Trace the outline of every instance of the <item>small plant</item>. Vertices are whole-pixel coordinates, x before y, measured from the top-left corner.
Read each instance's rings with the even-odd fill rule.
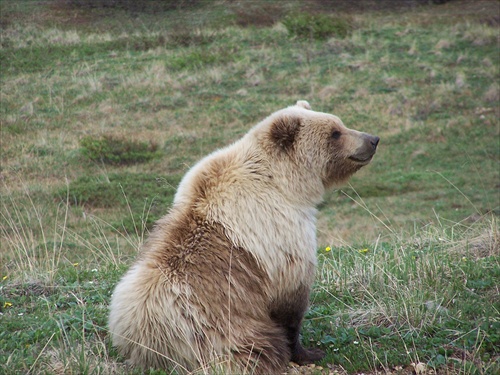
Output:
[[[352,26],[348,18],[324,14],[296,13],[286,16],[282,22],[291,36],[294,36],[300,39],[310,39],[321,40],[330,37],[334,37],[345,38],[352,31]]]
[[[93,161],[97,161],[108,164],[123,165],[145,162],[159,156],[158,145],[154,142],[140,142],[124,139],[114,137],[109,135],[105,135],[100,138],[96,138],[91,136],[87,136],[80,141],[82,154]]]

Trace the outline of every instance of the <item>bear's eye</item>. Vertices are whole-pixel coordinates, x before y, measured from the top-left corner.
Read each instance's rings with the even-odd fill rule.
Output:
[[[341,137],[341,132],[337,130],[333,131],[333,132],[331,136],[332,138],[337,140],[338,139]]]

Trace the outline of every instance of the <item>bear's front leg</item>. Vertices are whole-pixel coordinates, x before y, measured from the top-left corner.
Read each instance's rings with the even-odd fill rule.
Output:
[[[308,306],[309,290],[304,287],[294,293],[290,294],[288,298],[284,298],[275,304],[271,310],[271,318],[278,324],[285,329],[291,352],[291,361],[301,365],[308,364],[322,359],[325,355],[324,351],[316,348],[308,349],[303,347],[300,342],[300,330],[304,314]]]
[[[289,341],[292,355],[291,361],[292,361],[300,365],[303,365],[315,362],[322,359],[325,355],[325,352],[320,349],[316,348],[305,348],[301,345],[300,340],[300,331],[302,320],[302,315],[299,320],[295,319],[291,320],[289,325],[285,327],[287,331],[287,337]]]

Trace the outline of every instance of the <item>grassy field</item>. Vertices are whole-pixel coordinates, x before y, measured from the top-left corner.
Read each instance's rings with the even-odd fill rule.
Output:
[[[408,1],[398,8],[361,0],[351,7],[331,1],[199,1],[191,7],[167,9],[154,2],[143,10],[69,6],[63,1],[1,1],[1,25],[0,308],[0,373],[15,374],[141,374],[139,370],[127,369],[110,343],[106,326],[107,308],[113,287],[133,260],[154,221],[166,213],[182,175],[202,156],[241,137],[249,128],[269,114],[304,98],[316,110],[338,114],[347,126],[382,137],[375,160],[352,179],[349,185],[327,193],[318,213],[319,267],[302,341],[327,350],[325,361],[307,370],[313,373],[492,374],[500,373],[500,123],[499,1],[452,1],[441,6]],[[170,371],[150,371],[146,374],[166,374]]]

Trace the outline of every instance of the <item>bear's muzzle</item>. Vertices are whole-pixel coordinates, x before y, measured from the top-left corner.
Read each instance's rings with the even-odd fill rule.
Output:
[[[357,148],[356,152],[349,157],[349,159],[357,163],[365,165],[369,163],[374,155],[376,151],[380,139],[378,136],[374,136],[366,133],[361,133],[360,136],[361,141],[361,145]]]

